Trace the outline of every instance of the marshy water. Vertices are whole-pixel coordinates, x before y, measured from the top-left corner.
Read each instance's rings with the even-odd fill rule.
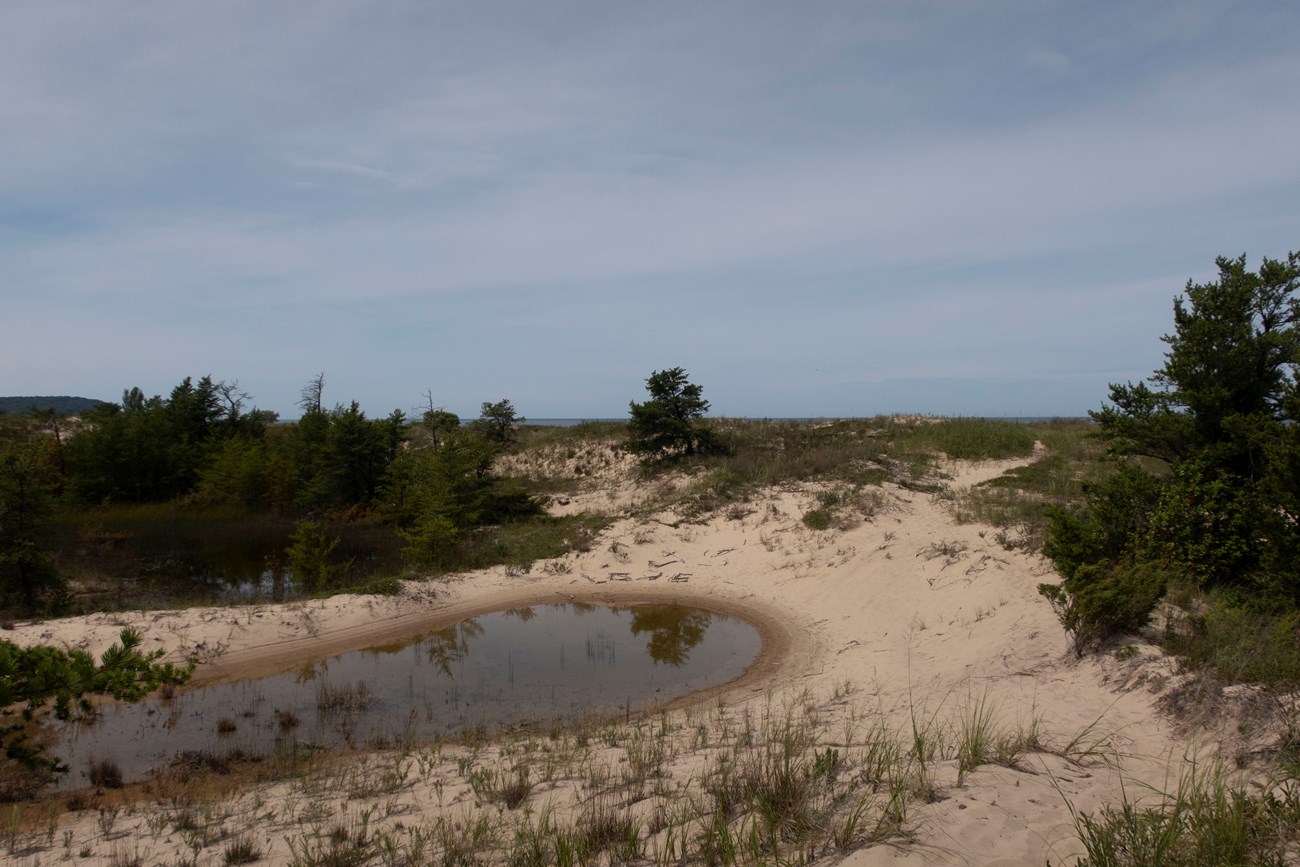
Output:
[[[127,781],[139,780],[184,758],[271,754],[277,750],[317,747],[381,746],[481,734],[518,726],[550,727],[590,716],[611,716],[644,710],[739,677],[758,656],[762,642],[756,628],[746,621],[697,608],[674,605],[607,606],[577,604],[533,606],[492,613],[395,644],[348,653],[275,676],[179,691],[169,699],[153,698],[139,704],[105,707],[94,722],[68,726],[53,751],[71,768],[64,785],[85,786],[91,764],[112,763]]]
[[[307,595],[294,577],[285,555],[295,524],[288,517],[230,508],[188,510],[149,504],[105,507],[64,515],[59,527],[58,568],[89,589],[81,605],[87,610],[121,607],[165,607],[188,604],[223,604],[233,602],[283,602]],[[371,523],[336,522],[328,525],[328,534],[340,541],[332,560],[347,564],[348,581],[353,585],[402,573],[399,540],[390,527]]]

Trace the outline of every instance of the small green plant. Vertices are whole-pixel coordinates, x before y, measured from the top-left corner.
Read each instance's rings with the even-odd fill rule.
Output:
[[[482,802],[500,804],[512,810],[522,805],[528,798],[533,786],[529,779],[529,771],[526,765],[520,764],[515,767],[513,773],[500,772],[487,768],[473,769],[469,775],[470,786],[476,795]]]
[[[1258,794],[1232,782],[1222,765],[1200,766],[1193,762],[1182,775],[1174,792],[1163,794],[1155,804],[1141,805],[1126,793],[1118,806],[1106,806],[1097,814],[1079,813],[1070,805],[1077,833],[1086,853],[1077,863],[1082,867],[1143,864],[1194,867],[1213,864],[1287,864],[1300,838],[1300,807],[1289,788],[1270,787]]]
[[[976,768],[991,761],[997,750],[993,709],[985,695],[971,703],[966,713],[962,716],[957,745],[958,775],[959,781]]]
[[[609,853],[612,863],[626,863],[639,858],[642,849],[640,824],[626,811],[620,810],[603,799],[599,799],[580,816],[574,829],[580,863],[590,863],[596,861],[601,853]]]
[[[363,595],[390,596],[400,595],[402,587],[401,580],[398,576],[385,576],[372,579],[355,587],[351,592]]]
[[[289,568],[297,582],[310,594],[324,591],[338,583],[340,578],[351,567],[351,561],[337,562],[333,555],[341,542],[340,538],[329,535],[323,522],[308,518],[304,518],[296,523],[285,553]]]
[[[832,519],[832,514],[829,509],[823,508],[811,510],[805,513],[801,519],[805,526],[815,530],[826,530],[830,528]]]

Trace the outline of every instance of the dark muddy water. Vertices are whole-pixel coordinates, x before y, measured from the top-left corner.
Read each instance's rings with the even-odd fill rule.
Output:
[[[742,620],[699,609],[672,605],[640,605],[622,608],[573,604],[522,608],[485,615],[430,634],[328,659],[283,675],[181,691],[172,698],[105,708],[94,723],[69,726],[53,751],[71,767],[65,786],[85,786],[91,761],[115,762],[128,782],[144,778],[188,751],[219,756],[238,750],[257,756],[288,748],[382,745],[433,740],[527,725],[546,728],[591,715],[610,716],[643,710],[739,677],[756,658],[762,645],[756,627]]]

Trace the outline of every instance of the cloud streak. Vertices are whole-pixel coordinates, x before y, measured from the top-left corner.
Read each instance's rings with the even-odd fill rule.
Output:
[[[1031,11],[1018,4],[724,4],[720,5],[364,3],[326,0],[305,19],[292,3],[28,6],[0,13],[0,122],[15,133],[0,138],[0,301],[24,326],[6,350],[4,390],[116,394],[127,384],[161,392],[187,373],[240,379],[267,405],[288,412],[301,381],[321,368],[375,412],[406,405],[434,385],[459,412],[508,395],[529,415],[619,415],[651,369],[685,364],[721,411],[755,415],[860,414],[881,411],[1079,413],[1101,401],[1107,379],[1142,376],[1158,363],[1171,300],[1186,278],[1205,276],[1216,254],[1278,255],[1295,246],[1300,166],[1291,154],[1300,122],[1290,90],[1300,71],[1292,46],[1300,14],[1269,4],[1182,3],[1145,9],[1078,3]],[[77,337],[77,352],[36,369],[23,362],[41,351],[37,323]],[[115,333],[156,334],[156,354],[120,344]]]

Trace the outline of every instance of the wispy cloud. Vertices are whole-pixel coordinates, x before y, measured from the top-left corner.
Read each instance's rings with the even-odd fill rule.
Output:
[[[1158,362],[1172,296],[1219,253],[1280,254],[1297,245],[1300,112],[1293,99],[1300,14],[1283,5],[1207,2],[1129,5],[917,4],[470,4],[323,0],[310,13],[290,3],[25,5],[0,10],[0,267],[9,277],[0,299],[25,325],[5,349],[3,390],[114,393],[153,376],[155,391],[191,372],[238,378],[268,405],[288,410],[303,378],[323,368],[376,411],[407,403],[435,377],[449,404],[465,410],[509,390],[528,414],[619,414],[652,368],[685,363],[722,411],[776,415],[910,410],[977,412],[977,402],[1076,414],[1099,403],[1107,380],[1142,375]],[[55,324],[78,348],[38,369],[16,363],[39,352]],[[119,339],[129,332],[152,334],[157,351]]]

